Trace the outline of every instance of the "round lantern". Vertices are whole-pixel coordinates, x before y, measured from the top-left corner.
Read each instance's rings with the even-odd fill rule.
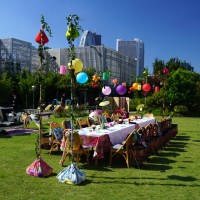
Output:
[[[107,72],[103,72],[102,79],[103,80],[108,80],[109,78],[109,73]]]
[[[142,86],[140,85],[142,84],[138,84],[138,88],[136,88],[140,91]]]
[[[65,75],[66,73],[66,66],[62,65],[61,67],[60,65],[60,73],[61,75]]]
[[[117,85],[116,91],[118,94],[123,95],[126,93],[127,89],[125,86],[121,85],[119,85],[118,87]]]
[[[151,90],[151,86],[147,83],[145,83],[142,87],[143,91],[147,92]]]
[[[136,82],[135,83],[134,82],[132,86],[134,90],[138,90],[138,83]]]
[[[165,67],[163,70],[163,74],[167,75],[168,73],[169,75],[169,70]]]
[[[105,95],[109,95],[111,92],[111,88],[108,86],[106,86],[102,88],[102,93]]]
[[[158,92],[159,90],[159,86],[155,86],[155,92]]]
[[[112,82],[115,86],[117,83],[117,79],[113,79]]]
[[[86,83],[88,79],[88,76],[85,72],[81,72],[77,74],[76,79],[78,83],[82,84]]]
[[[146,69],[143,71],[143,75],[146,76],[148,75],[148,69]]]
[[[77,59],[73,60],[72,61],[72,66],[75,71],[75,73],[77,73],[81,71],[82,71],[83,65],[82,61],[80,59],[76,58]],[[69,67],[71,65],[70,61],[68,64]]]

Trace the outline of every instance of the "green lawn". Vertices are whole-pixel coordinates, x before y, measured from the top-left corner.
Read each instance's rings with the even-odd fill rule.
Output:
[[[36,159],[35,154],[35,150],[36,132],[30,135],[7,137],[1,137],[0,140],[0,199],[9,200],[57,200],[72,199],[103,200],[107,199],[112,200],[136,199],[145,200],[157,199],[190,200],[199,199],[200,189],[200,175],[199,171],[200,167],[200,118],[173,118],[173,123],[178,124],[179,133],[176,138],[169,143],[166,147],[155,156],[151,156],[143,165],[141,171],[135,166],[127,168],[124,162],[118,163],[115,159],[111,168],[108,164],[108,158],[98,162],[98,166],[95,166],[93,161],[89,166],[84,163],[79,163],[79,168],[83,170],[86,174],[86,179],[81,185],[71,185],[59,183],[55,176],[64,168],[58,164],[61,157],[61,153],[48,154],[48,150],[42,150],[42,159],[53,168],[53,173],[50,177],[44,178],[33,177],[26,174],[26,168]],[[64,163],[68,166],[70,162],[68,161]],[[52,121],[50,119],[46,121]]]

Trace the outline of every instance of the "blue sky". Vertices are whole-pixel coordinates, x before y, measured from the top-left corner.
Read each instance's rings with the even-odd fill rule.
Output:
[[[52,48],[63,48],[68,47],[67,41],[65,35],[67,28],[66,17],[71,14],[76,14],[83,19],[80,23],[83,29],[92,31],[102,35],[102,44],[110,48],[116,49],[116,39],[131,40],[135,38],[139,38],[144,42],[145,48],[145,65],[152,73],[152,65],[156,58],[166,61],[173,57],[177,58],[182,61],[185,61],[191,64],[196,72],[200,73],[200,25],[199,21],[200,17],[200,0],[70,0],[0,0],[0,38],[15,38],[30,42],[35,46],[38,46],[34,39],[39,31],[41,15],[43,15],[51,28],[53,35],[49,42],[48,46]],[[78,47],[79,39],[74,42]]]

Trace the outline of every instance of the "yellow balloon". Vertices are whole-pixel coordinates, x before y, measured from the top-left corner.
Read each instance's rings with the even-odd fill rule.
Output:
[[[72,61],[72,67],[73,69],[74,67],[75,73],[81,72],[79,71],[82,71],[83,65],[82,61],[80,59],[76,58],[76,59]],[[70,67],[71,63],[68,63],[68,67],[69,65]]]

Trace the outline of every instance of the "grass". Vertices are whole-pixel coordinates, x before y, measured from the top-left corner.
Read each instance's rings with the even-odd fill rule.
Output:
[[[178,124],[179,133],[176,138],[169,143],[166,147],[155,156],[151,156],[143,165],[141,171],[134,166],[127,168],[124,161],[113,160],[112,168],[108,164],[108,157],[99,161],[96,167],[92,161],[89,166],[83,162],[79,163],[79,168],[83,170],[86,174],[86,179],[81,185],[71,185],[59,183],[55,176],[64,168],[58,164],[61,157],[61,153],[48,154],[48,150],[42,150],[42,159],[53,168],[53,173],[51,176],[44,178],[33,177],[26,174],[26,169],[36,158],[34,149],[35,147],[36,133],[22,136],[4,137],[0,137],[0,164],[1,168],[0,173],[0,199],[9,200],[34,200],[38,199],[49,200],[53,199],[62,200],[67,199],[78,200],[82,199],[93,200],[101,200],[107,199],[111,200],[138,199],[142,200],[157,199],[165,200],[166,199],[182,200],[199,199],[200,187],[200,176],[199,172],[200,166],[200,131],[200,118],[173,118],[173,123]],[[67,167],[70,163],[68,160],[65,164]],[[55,119],[59,121],[63,119]],[[50,119],[46,121],[52,121]]]

